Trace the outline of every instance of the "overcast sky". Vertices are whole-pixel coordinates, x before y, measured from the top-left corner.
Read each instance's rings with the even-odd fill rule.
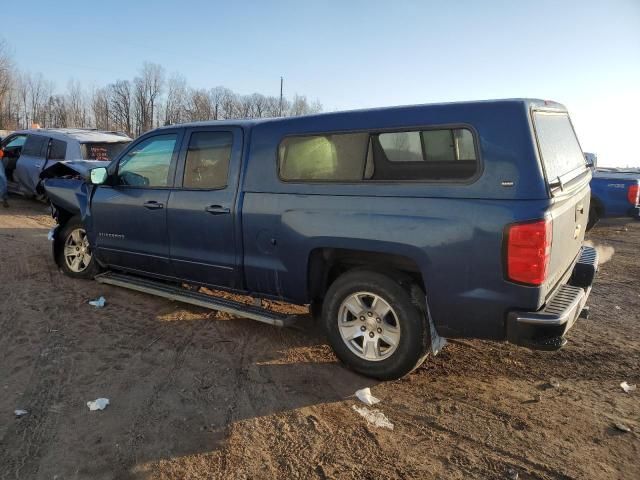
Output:
[[[102,2],[80,1],[32,1],[2,9],[0,33],[11,45],[19,69],[42,73],[64,91],[70,78],[79,79],[87,88],[133,77],[145,60],[162,64],[169,74],[179,71],[194,88],[224,85],[240,93],[279,94],[279,76],[285,76],[285,95],[299,93],[320,101],[326,110],[447,101],[515,97],[532,97],[556,100],[568,106],[584,150],[597,152],[600,164],[640,166],[640,149],[629,141],[638,138],[640,103],[640,0],[580,1],[359,1],[225,1],[111,0]]]

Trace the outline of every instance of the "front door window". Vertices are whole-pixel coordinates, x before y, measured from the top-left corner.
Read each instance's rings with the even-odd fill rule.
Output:
[[[151,137],[138,144],[120,160],[118,172],[118,183],[122,185],[140,187],[166,187],[170,185],[169,173],[174,150],[177,138],[177,134],[165,134]]]

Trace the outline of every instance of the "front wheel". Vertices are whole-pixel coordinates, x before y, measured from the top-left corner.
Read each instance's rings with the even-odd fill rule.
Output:
[[[421,364],[425,357],[429,343],[428,323],[425,314],[409,292],[393,279],[381,273],[362,270],[355,270],[344,274],[335,281],[328,290],[323,307],[323,322],[328,339],[338,358],[353,370],[364,375],[382,380],[397,379],[408,373]]]
[[[99,267],[95,259],[90,245],[85,228],[79,217],[73,217],[62,228],[56,240],[56,262],[69,277],[76,278],[90,279],[99,273]]]

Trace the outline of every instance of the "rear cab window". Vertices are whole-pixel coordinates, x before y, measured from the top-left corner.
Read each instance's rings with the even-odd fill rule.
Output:
[[[115,143],[99,142],[81,143],[81,151],[83,160],[96,161],[111,161],[119,155],[130,142],[119,142]]]
[[[279,147],[278,158],[280,178],[285,181],[311,181],[356,182],[379,181],[463,181],[472,179],[479,171],[476,140],[470,128],[462,128],[412,129],[389,132],[344,133],[288,137],[284,138]]]
[[[67,142],[61,140],[55,139],[51,139],[49,147],[48,159],[53,160],[65,160],[67,147]]]
[[[585,159],[569,117],[567,113],[559,112],[533,111],[533,121],[538,143],[539,151],[541,159],[549,185],[553,188],[568,182],[585,172],[587,168]]]

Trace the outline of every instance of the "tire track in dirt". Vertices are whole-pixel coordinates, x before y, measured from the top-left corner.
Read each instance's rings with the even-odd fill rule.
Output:
[[[162,381],[154,385],[152,393],[134,416],[131,426],[127,433],[129,438],[126,451],[119,449],[118,461],[120,472],[115,474],[117,478],[126,478],[132,476],[131,467],[146,459],[139,451],[145,440],[143,432],[155,430],[150,427],[158,416],[158,402],[163,393],[175,386],[176,379],[180,373],[189,350],[190,345],[198,330],[197,326],[190,325],[189,330],[181,339],[174,339],[173,345],[175,353],[169,369],[163,376]],[[156,370],[163,370],[162,365]]]
[[[12,283],[13,293],[6,304],[15,305],[29,303],[31,307],[27,314],[50,319],[44,322],[47,326],[43,341],[26,388],[20,399],[20,404],[28,409],[29,414],[9,426],[0,441],[1,445],[11,445],[12,448],[3,448],[0,452],[0,463],[3,467],[0,479],[12,479],[34,478],[39,469],[40,460],[55,437],[59,415],[49,409],[64,397],[65,390],[73,377],[73,359],[68,353],[68,346],[65,340],[65,325],[64,316],[46,308],[46,295],[39,289],[31,289],[28,279],[38,275],[42,276],[42,272],[29,273],[34,267],[31,261],[34,258],[19,251],[14,259],[18,260],[17,271],[27,273]],[[16,341],[11,323],[18,326],[25,317],[24,313],[10,307],[3,316],[5,320],[2,322],[4,342]],[[49,279],[53,278],[52,263],[47,263],[44,276]],[[41,255],[36,254],[38,261],[35,268],[41,267]]]
[[[580,477],[573,476],[555,469],[524,455],[519,454],[505,449],[495,444],[480,440],[438,422],[437,417],[424,416],[409,412],[400,410],[397,411],[402,414],[401,420],[406,425],[424,431],[425,435],[432,434],[427,429],[427,427],[446,434],[452,439],[451,443],[456,445],[457,449],[473,451],[477,457],[478,448],[480,447],[484,456],[489,456],[495,458],[497,464],[504,466],[508,465],[521,470],[524,464],[528,467],[527,474],[537,476],[533,478],[567,480],[578,480]],[[467,448],[460,448],[461,442]]]

